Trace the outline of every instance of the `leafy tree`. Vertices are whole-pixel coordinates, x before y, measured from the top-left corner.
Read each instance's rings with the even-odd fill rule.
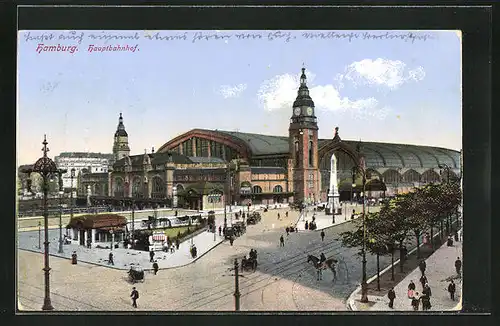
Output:
[[[381,208],[380,212],[384,217],[387,222],[386,227],[392,230],[394,239],[399,244],[400,258],[400,272],[403,272],[404,257],[403,252],[403,243],[406,239],[410,230],[409,225],[407,222],[407,216],[410,215],[413,208],[409,199],[411,193],[398,195]]]
[[[377,261],[377,290],[380,291],[380,255],[385,255],[389,253],[387,243],[390,236],[386,231],[385,222],[380,217],[379,212],[367,213],[365,220],[365,235],[363,232],[362,218],[355,221],[356,229],[353,231],[348,231],[340,233],[342,244],[347,247],[361,247],[357,255],[362,255],[362,251],[363,241],[365,241],[365,250],[370,253],[376,255]]]

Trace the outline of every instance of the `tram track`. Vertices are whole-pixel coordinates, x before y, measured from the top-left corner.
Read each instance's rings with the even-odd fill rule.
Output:
[[[241,296],[242,297],[248,296],[250,294],[263,289],[279,280],[280,279],[272,281],[272,278],[276,278],[276,276],[283,278],[291,276],[301,272],[312,267],[306,261],[306,257],[300,256],[291,262],[278,267],[278,268],[272,270],[273,274],[271,275],[258,275],[249,278],[240,283],[240,287],[244,289],[245,285],[251,289],[249,291]],[[184,308],[196,303],[196,305],[189,308],[196,309],[207,305],[228,296],[232,294],[234,290],[234,285],[230,284],[220,291],[211,294],[199,299],[191,301],[177,308]],[[333,246],[330,248],[323,247],[323,252],[330,254],[339,252],[345,248],[338,246]],[[250,288],[249,285],[254,286],[264,281],[268,281],[264,285],[256,288]],[[306,267],[302,267],[298,270],[295,268],[301,266],[306,263]],[[207,299],[211,299],[206,302],[199,302]],[[315,249],[305,253],[306,255],[312,251],[317,250]]]
[[[75,306],[79,306],[84,305],[95,309],[92,310],[102,310],[102,308],[101,308],[80,300],[51,291],[50,293],[53,299],[52,301],[55,302],[55,298],[58,302],[57,303],[58,306],[64,306],[70,308],[67,310],[73,310],[70,306],[56,299],[57,298],[61,298],[67,301],[74,302],[78,304]],[[44,293],[44,289],[25,282],[19,280],[19,283],[24,285],[25,286],[30,287],[41,292],[42,293]],[[34,294],[31,296],[42,298],[42,302],[43,301],[44,295],[42,294]],[[36,302],[34,300],[30,299],[28,299],[34,302]]]
[[[304,254],[306,255],[311,253],[316,250],[323,249],[327,249],[331,245],[336,243],[338,241],[334,240],[326,244],[315,245],[309,249],[296,252],[292,252],[291,255],[297,256],[297,258],[288,259],[284,259],[278,262],[271,262],[260,265],[258,265],[258,270],[263,273],[268,273],[266,274],[278,272],[300,262],[305,261],[306,258],[299,255]],[[200,295],[213,290],[222,286],[224,288],[220,291],[224,291],[228,287],[234,287],[226,281],[202,290],[194,295]],[[240,283],[241,286],[251,283],[260,275],[256,275],[255,277],[249,276],[245,276]],[[192,297],[192,294],[181,298],[172,302],[175,303],[183,301],[187,298]],[[265,257],[272,256],[279,253],[264,253]]]

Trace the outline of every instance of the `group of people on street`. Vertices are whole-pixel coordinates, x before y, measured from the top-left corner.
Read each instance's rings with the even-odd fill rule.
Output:
[[[412,279],[408,286],[407,296],[411,301],[411,305],[414,311],[418,311],[421,302],[423,311],[432,309],[431,300],[432,292],[425,274],[426,268],[426,264],[425,260],[421,260],[418,266],[420,270],[421,274],[419,281],[421,284],[422,290],[420,293],[416,290],[416,286]],[[449,293],[451,300],[455,300],[456,285],[452,278],[448,285],[447,290]],[[393,308],[396,295],[393,287],[388,291],[389,308]],[[461,269],[462,263],[458,256],[455,262],[456,273],[460,276]]]

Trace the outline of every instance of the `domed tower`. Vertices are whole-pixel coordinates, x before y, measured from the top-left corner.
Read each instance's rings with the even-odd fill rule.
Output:
[[[307,78],[305,72],[305,68],[302,68],[302,74],[300,78],[300,84],[297,97],[293,104],[293,110],[289,128],[289,136],[290,152],[292,161],[294,201],[299,202],[317,202],[320,198],[319,194],[320,184],[318,161],[318,129],[317,120],[314,110],[315,106],[313,101],[309,94],[307,83]]]
[[[128,141],[128,135],[124,127],[122,113],[120,113],[118,126],[114,136],[113,152],[115,161],[123,158],[124,157],[129,156],[130,152]]]

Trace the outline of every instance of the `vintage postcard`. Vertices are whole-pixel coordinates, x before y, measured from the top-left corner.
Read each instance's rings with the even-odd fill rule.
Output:
[[[460,311],[462,299],[462,145],[461,32],[457,31],[295,30],[20,30],[18,34],[17,239],[17,302],[19,311],[211,311],[370,311],[375,312]]]

